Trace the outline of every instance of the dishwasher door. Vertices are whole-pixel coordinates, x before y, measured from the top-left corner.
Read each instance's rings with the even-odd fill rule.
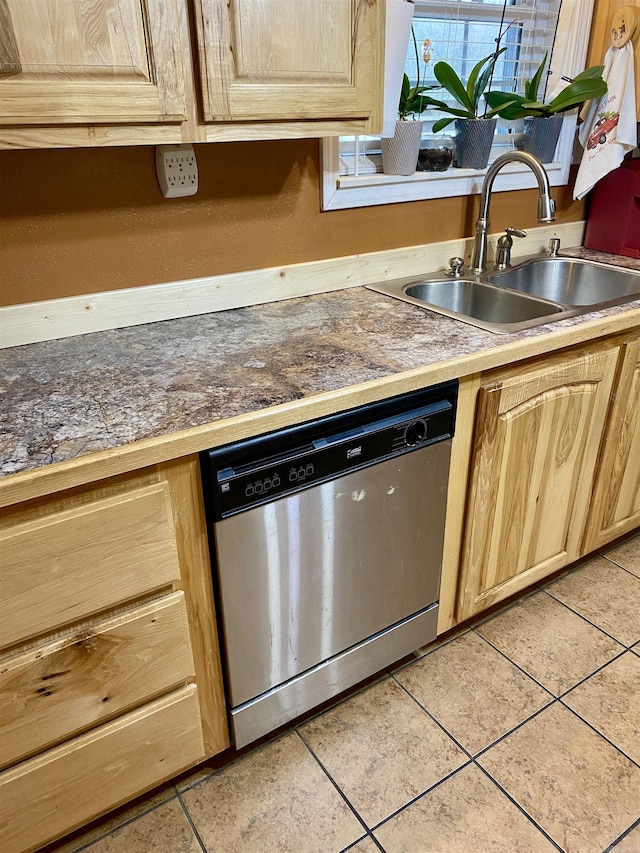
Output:
[[[451,440],[446,440],[352,473],[217,522],[215,534],[231,704],[236,707],[433,604],[438,600]],[[413,648],[399,650],[392,662]],[[421,643],[433,638],[425,635]]]
[[[236,746],[243,746],[376,672],[435,638],[450,456],[457,385],[416,392],[339,415],[207,452],[204,462],[204,481],[209,487],[208,517],[212,520],[217,592],[222,620],[228,697]]]

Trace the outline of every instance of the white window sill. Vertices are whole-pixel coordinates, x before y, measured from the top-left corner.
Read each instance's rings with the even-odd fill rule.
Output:
[[[444,172],[417,172],[409,176],[398,176],[381,173],[352,176],[338,175],[325,167],[323,171],[323,210],[331,210],[459,196],[467,196],[480,193],[486,170],[450,168]],[[518,162],[504,167],[496,177],[492,191],[499,192],[531,188],[535,188],[537,183],[532,171]],[[568,178],[569,166],[561,161],[545,165],[551,186],[566,185]],[[332,156],[331,149],[337,142],[323,139],[323,159]]]

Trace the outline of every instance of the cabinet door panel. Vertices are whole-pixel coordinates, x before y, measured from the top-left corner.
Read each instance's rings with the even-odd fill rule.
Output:
[[[585,538],[585,553],[600,547],[640,525],[640,338],[626,342],[623,346],[623,360],[614,402],[603,445],[603,451],[594,492],[590,517]]]
[[[459,617],[463,618],[479,611],[578,558],[596,460],[614,374],[617,349],[551,360],[548,366],[511,375],[501,374],[497,381],[484,383],[479,392],[463,559]]]
[[[174,0],[7,0],[2,0],[0,19],[0,43],[10,46],[0,56],[0,120],[3,124],[134,122],[178,121],[185,117],[184,86],[180,49],[176,42],[178,19]]]
[[[265,120],[350,118],[369,117],[377,106],[377,92],[379,68],[376,43],[378,0],[222,0],[196,0],[205,119],[214,121],[229,120],[256,121]]]

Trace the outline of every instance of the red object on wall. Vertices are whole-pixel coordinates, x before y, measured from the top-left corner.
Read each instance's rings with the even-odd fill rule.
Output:
[[[599,181],[594,188],[584,241],[584,246],[594,250],[636,258],[640,258],[640,159],[633,159],[623,163],[619,168],[611,172]]]

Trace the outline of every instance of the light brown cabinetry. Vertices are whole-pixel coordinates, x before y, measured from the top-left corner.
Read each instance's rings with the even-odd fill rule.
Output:
[[[141,144],[373,132],[381,121],[384,0],[205,0],[61,0],[0,0],[0,147],[49,147],[82,145]]]
[[[9,850],[31,851],[229,746],[197,458],[188,458],[13,507],[0,514],[0,833]]]
[[[587,553],[604,545],[621,535],[640,526],[640,335],[636,334],[628,337],[623,341],[618,379],[603,443],[600,462],[597,473],[583,551]]]
[[[597,348],[576,350],[529,365],[517,366],[483,375],[478,393],[458,589],[457,622],[515,593],[579,557],[619,351],[618,346],[606,345]]]
[[[96,129],[111,126],[114,145],[123,137],[122,128],[155,124],[159,139],[166,139],[166,129],[177,142],[180,137],[180,125],[187,117],[184,71],[179,39],[180,25],[178,0],[91,0],[87,2],[72,0],[0,0],[0,123],[3,141],[20,146],[20,140],[54,140],[56,125],[61,140],[86,139],[97,144],[108,142],[109,137]]]

